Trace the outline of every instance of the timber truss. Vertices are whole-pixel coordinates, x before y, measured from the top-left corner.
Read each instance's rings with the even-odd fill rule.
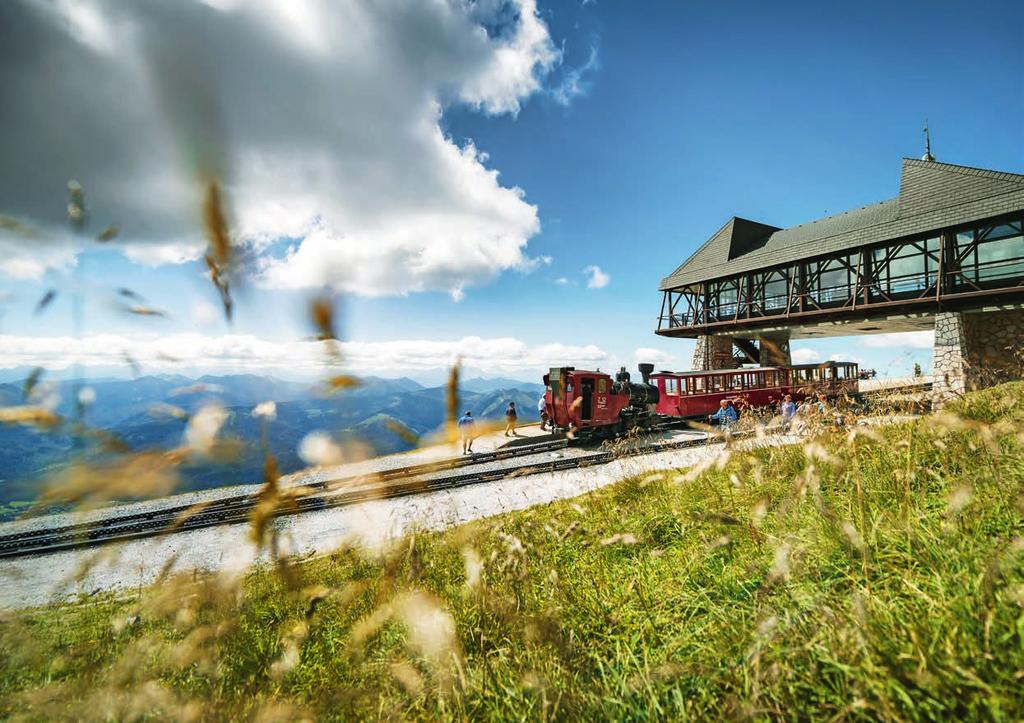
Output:
[[[966,310],[993,305],[1024,303],[1024,214],[1018,213],[963,227],[945,229],[921,236],[867,246],[664,290],[657,333],[666,337],[693,337],[705,334],[755,333],[759,329],[907,314],[926,314],[946,310]]]

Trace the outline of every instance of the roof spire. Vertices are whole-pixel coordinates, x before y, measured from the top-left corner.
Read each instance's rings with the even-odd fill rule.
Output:
[[[922,156],[922,160],[931,162],[935,162],[935,157],[931,154],[930,133],[927,119],[926,118],[923,130],[925,137],[925,154]]]

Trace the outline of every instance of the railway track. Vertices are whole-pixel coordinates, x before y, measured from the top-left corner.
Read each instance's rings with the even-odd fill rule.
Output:
[[[492,470],[462,472],[458,470],[497,461],[553,452],[567,447],[569,441],[561,439],[464,457],[396,468],[333,480],[314,481],[302,486],[324,491],[297,498],[289,506],[274,513],[279,516],[352,505],[372,500],[395,498],[532,474],[604,464],[620,457],[647,454],[702,445],[708,442],[708,434],[685,440],[619,447],[613,451],[606,450]],[[220,499],[206,504],[178,505],[148,512],[139,512],[58,527],[29,530],[0,536],[0,559],[83,548],[114,542],[145,538],[208,527],[246,522],[260,499],[259,494],[244,494]],[[861,398],[896,392],[928,391],[931,383],[865,391],[859,394]],[[341,490],[362,482],[370,482],[370,486]],[[444,470],[456,473],[423,479]],[[739,433],[733,436],[744,436],[750,433]]]
[[[81,540],[81,546],[107,540],[105,532],[114,528],[143,532],[149,528],[159,528],[155,534],[206,526],[215,523],[188,525],[183,523],[167,530],[186,515],[190,519],[207,521],[239,511],[250,512],[260,499],[258,494],[242,494],[223,498],[207,503],[182,504],[151,511],[133,513],[57,527],[29,530],[0,536],[0,558],[35,553],[21,552],[22,548],[35,548],[40,540],[58,538]],[[501,449],[486,453],[388,469],[330,480],[315,480],[300,486],[308,488],[327,490],[364,482],[385,483],[394,480],[413,477],[553,451],[567,447],[569,440],[560,439],[518,447]],[[141,537],[150,535],[137,534]]]
[[[671,442],[619,446],[613,450],[597,450],[576,456],[534,461],[525,464],[497,469],[459,472],[461,468],[476,466],[486,462],[542,454],[567,447],[567,440],[558,440],[438,463],[416,465],[384,471],[370,475],[319,482],[308,486],[326,490],[295,499],[291,504],[276,511],[275,517],[351,505],[373,500],[396,498],[533,474],[604,464],[618,458],[673,450],[707,444],[709,436],[702,436]],[[146,513],[137,513],[59,527],[26,531],[0,537],[0,558],[11,558],[76,549],[209,527],[247,522],[259,498],[258,494],[221,499],[206,505],[181,505]],[[328,489],[367,480],[386,483],[339,491]],[[457,473],[424,479],[423,475],[452,470]]]

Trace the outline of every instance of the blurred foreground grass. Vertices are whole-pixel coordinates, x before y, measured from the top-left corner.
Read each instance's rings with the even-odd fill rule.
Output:
[[[6,616],[0,628],[0,715],[13,718],[259,720],[382,718],[597,719],[774,717],[804,719],[1021,719],[1024,704],[1024,382],[974,394],[939,415],[858,434],[836,431],[801,446],[768,448],[724,458],[707,470],[631,478],[596,493],[435,533],[410,536],[375,554],[350,548],[305,563],[285,560],[237,580],[198,576],[173,577],[127,599],[103,597]]]

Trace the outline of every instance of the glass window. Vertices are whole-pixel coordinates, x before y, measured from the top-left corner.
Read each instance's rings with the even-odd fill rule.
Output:
[[[983,241],[977,246],[978,270],[978,280],[999,279],[1007,277],[1015,277],[1024,274],[1024,235],[1018,235],[990,241]]]
[[[603,394],[607,392],[607,380],[602,378],[598,380],[597,387],[597,391],[599,394]]]
[[[666,378],[665,383],[665,389],[667,394],[672,395],[678,395],[678,380],[674,378]]]
[[[786,307],[788,300],[788,287],[786,278],[781,272],[775,271],[770,273],[765,283],[764,289],[763,304],[766,310],[772,310]]]
[[[697,377],[693,379],[694,383],[694,387],[697,392],[703,392],[705,388],[705,381],[704,377]]]
[[[974,283],[1002,281],[1024,276],[1024,224],[1018,221],[990,227],[957,232],[957,247],[960,260],[960,271],[966,280]],[[960,286],[966,285],[962,277],[959,281]],[[975,238],[978,242],[971,246]]]
[[[814,290],[818,303],[828,303],[845,301],[850,297],[851,273],[849,268],[844,264],[856,262],[848,256],[844,260],[836,259],[817,262],[819,273]]]
[[[938,259],[941,240],[937,237],[912,242],[895,247],[877,249],[873,251],[873,270],[879,291],[888,294],[896,294],[906,292],[922,291],[934,285],[934,275],[938,266]]]
[[[732,317],[736,315],[739,286],[738,280],[730,279],[711,284],[709,288],[709,302],[711,307],[710,312],[720,318]]]
[[[1009,223],[993,227],[984,232],[983,240],[995,240],[1011,236],[1022,235],[1021,223]]]

